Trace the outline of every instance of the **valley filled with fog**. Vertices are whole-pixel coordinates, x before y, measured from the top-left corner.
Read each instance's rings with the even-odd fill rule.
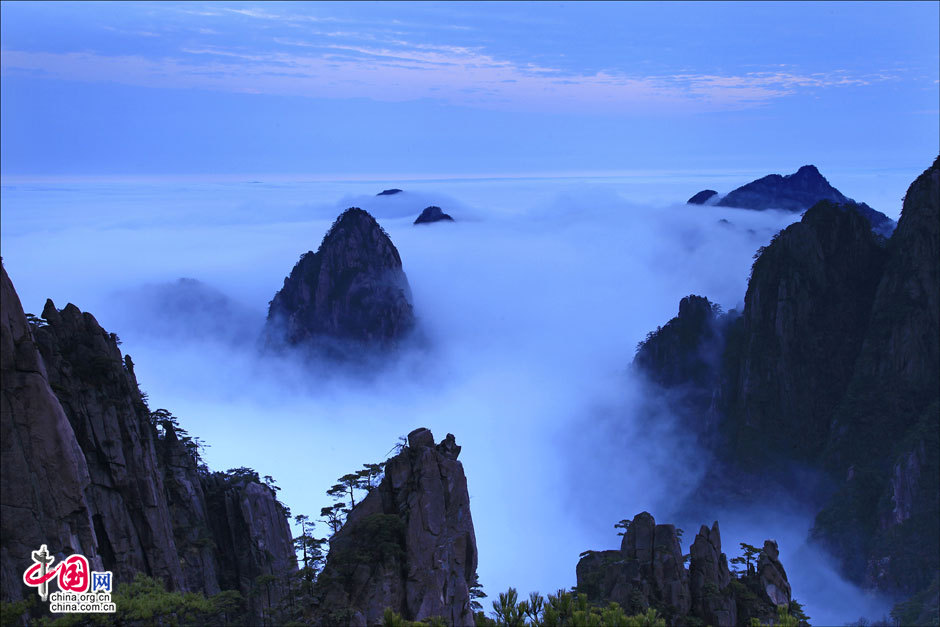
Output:
[[[824,555],[805,543],[814,511],[797,498],[730,508],[718,504],[706,519],[683,520],[680,504],[696,487],[710,460],[664,409],[659,408],[629,369],[637,343],[676,314],[682,296],[701,294],[728,310],[741,307],[754,252],[799,215],[684,204],[695,190],[719,180],[616,179],[518,179],[280,183],[79,183],[3,185],[3,260],[27,312],[39,314],[47,297],[60,309],[71,301],[121,338],[152,408],[170,409],[188,431],[210,445],[202,455],[212,469],[249,466],[278,480],[281,498],[295,513],[316,514],[331,501],[324,492],[342,475],[387,457],[399,437],[420,426],[456,436],[467,477],[479,552],[479,578],[491,598],[508,587],[545,593],[573,586],[580,552],[619,546],[614,523],[645,510],[684,529],[687,544],[700,525],[720,521],[725,550],[732,557],[739,543],[777,539],[795,596],[818,625],[886,615],[889,605],[842,582]],[[374,214],[398,249],[411,288],[419,334],[393,356],[359,369],[260,352],[259,338],[268,303],[302,253],[316,249],[336,215],[353,205]],[[414,218],[428,205],[440,205],[457,222],[413,226]],[[398,186],[405,193],[376,197],[381,189]],[[901,204],[876,207],[896,218]]]

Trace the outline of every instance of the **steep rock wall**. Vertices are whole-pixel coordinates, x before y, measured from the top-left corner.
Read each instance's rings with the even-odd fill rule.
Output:
[[[318,582],[319,605],[316,612],[319,621],[328,624],[372,625],[381,623],[385,608],[390,608],[411,621],[440,616],[450,625],[473,625],[469,589],[476,575],[477,551],[465,476],[458,458],[460,448],[450,434],[436,447],[430,430],[418,429],[408,435],[408,445],[386,463],[384,479],[350,513],[344,525],[332,538],[327,562]]]

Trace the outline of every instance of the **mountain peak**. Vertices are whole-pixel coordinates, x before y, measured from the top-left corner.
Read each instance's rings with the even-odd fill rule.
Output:
[[[413,327],[414,319],[408,283],[402,268],[400,255],[388,235],[371,214],[357,207],[351,207],[338,216],[324,237],[316,253],[308,252],[301,257],[270,304],[266,332],[269,343],[295,345],[320,340],[352,340],[368,344],[385,345],[403,337]]]
[[[815,165],[810,164],[800,167],[796,173],[789,176],[794,177],[809,177],[820,178],[825,180]]]

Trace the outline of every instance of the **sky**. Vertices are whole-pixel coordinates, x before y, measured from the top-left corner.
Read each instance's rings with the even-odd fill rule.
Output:
[[[719,519],[727,547],[776,537],[796,594],[819,624],[881,617],[890,605],[843,582],[824,553],[805,540],[813,519],[799,499],[713,510],[705,520],[678,520],[677,504],[697,483],[707,457],[628,373],[636,343],[676,314],[680,297],[703,293],[727,309],[741,306],[754,251],[798,215],[683,205],[685,199],[704,187],[724,192],[770,172],[789,173],[811,162],[842,192],[897,218],[906,186],[933,161],[938,149],[938,3],[312,3],[40,3],[0,2],[0,189],[2,258],[27,311],[73,302],[120,336],[153,406],[169,408],[187,430],[210,444],[205,457],[213,469],[248,466],[276,478],[292,511],[317,515],[335,478],[385,455],[401,435],[419,426],[456,434],[468,479],[484,587],[492,597],[509,586],[546,593],[572,585],[579,552],[617,546],[613,523],[646,510],[688,532]],[[267,304],[301,253],[315,247],[336,215],[351,205],[375,214],[400,251],[427,346],[406,350],[386,369],[364,378],[319,364],[259,356],[254,345]],[[410,225],[423,207],[438,204],[458,222],[424,229]],[[173,298],[180,277],[202,280],[207,294]],[[203,304],[228,298],[230,321]],[[283,455],[285,442],[302,443],[304,456]],[[388,186],[406,189],[398,196],[375,197]]]
[[[903,169],[891,180],[892,194],[938,152],[938,3],[331,3],[3,3],[2,8],[2,173],[3,177],[199,176],[203,177],[400,178],[543,175],[590,175],[657,170],[680,171],[740,169],[786,173],[812,162],[825,174],[851,171],[873,176]]]

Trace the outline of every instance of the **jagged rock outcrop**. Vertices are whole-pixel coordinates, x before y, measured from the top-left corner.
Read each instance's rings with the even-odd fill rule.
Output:
[[[643,512],[635,517],[626,532],[619,551],[589,551],[577,564],[578,590],[588,595],[588,599],[617,602],[630,613],[641,612],[651,606],[658,608],[670,617],[687,616],[691,606],[688,573],[685,568],[676,529],[673,525],[657,525],[650,514]]]
[[[213,594],[227,588],[241,591],[254,615],[260,618],[262,609],[277,604],[286,592],[286,578],[297,569],[286,513],[269,487],[260,484],[256,473],[210,473],[199,462],[190,437],[179,438],[171,416],[166,412],[157,425],[138,387],[132,359],[121,355],[117,337],[101,328],[93,317],[70,304],[60,311],[48,300],[41,319],[28,322],[4,268],[0,281],[2,348],[2,439],[0,570],[3,576],[0,598],[13,601],[22,597],[22,572],[30,563],[30,552],[45,543],[60,561],[73,552],[85,555],[95,570],[112,570],[116,583],[131,582],[138,571],[156,577],[169,588]],[[260,595],[258,575],[274,575]]]
[[[687,202],[687,204],[695,204],[700,205],[705,204],[711,199],[719,193],[714,190],[707,189],[699,192],[692,196]]]
[[[31,563],[30,554],[45,543],[60,561],[75,551],[84,554],[98,570],[102,570],[90,510],[84,496],[90,480],[86,462],[67,417],[49,385],[45,366],[34,343],[22,306],[5,269],[0,266],[0,540],[0,599],[17,600],[23,597],[22,573]]]
[[[466,481],[462,465],[457,459],[460,449],[451,433],[436,447],[431,431],[422,428],[409,433],[408,445],[386,463],[384,478],[350,513],[344,525],[332,538],[326,565],[318,580],[316,596],[320,599],[314,615],[321,624],[380,625],[385,608],[390,608],[410,621],[439,616],[452,625],[473,625],[469,589],[476,576],[477,551]]]
[[[156,433],[149,421],[149,412],[141,396],[131,364],[122,359],[116,336],[103,330],[93,316],[70,304],[58,312],[51,301],[47,301],[42,315],[47,324],[33,331],[48,372],[50,384],[66,413],[86,460],[91,480],[85,492],[90,509],[104,565],[120,581],[130,581],[138,571],[160,578],[172,589],[181,589],[183,581],[165,497],[162,472],[158,467],[155,447]]]
[[[644,512],[634,517],[626,530],[620,551],[587,551],[577,565],[577,590],[586,595],[591,602],[603,604],[616,601],[629,614],[641,613],[650,607],[657,609],[671,625],[689,624],[690,619],[717,626],[731,626],[748,622],[752,616],[764,620],[776,616],[776,605],[791,603],[790,587],[779,559],[776,543],[768,540],[759,556],[757,569],[735,575],[729,570],[726,555],[722,553],[720,534],[717,521],[711,528],[703,526],[690,547],[690,566],[686,570],[676,528],[672,525],[656,524],[650,513]]]
[[[329,347],[338,342],[349,342],[375,347],[389,346],[407,336],[414,326],[414,314],[410,299],[410,290],[398,252],[388,236],[371,215],[360,208],[350,208],[338,217],[324,238],[317,252],[308,252],[301,257],[270,304],[265,333],[269,345],[307,345]]]
[[[689,578],[693,612],[708,624],[717,625],[738,625],[736,601],[730,588],[731,574],[729,570],[726,556],[722,551],[718,522],[716,520],[710,529],[703,524],[690,549]],[[789,603],[789,596],[784,602]]]
[[[766,599],[775,605],[788,604],[791,599],[791,587],[787,579],[786,573],[779,559],[779,551],[776,541],[766,540],[757,561],[757,571],[762,593]]]
[[[794,174],[786,175],[772,174],[746,184],[732,191],[717,202],[718,206],[763,210],[768,209],[779,209],[797,212],[804,211],[821,201],[829,201],[846,209],[851,209],[865,218],[873,231],[885,237],[890,237],[895,227],[894,221],[864,203],[857,202],[847,197],[829,183],[813,165],[804,165]],[[705,190],[693,196],[689,203],[707,194],[707,198],[696,204],[702,204],[716,192]]]
[[[415,219],[414,225],[432,223],[442,221],[448,221],[453,222],[454,218],[448,214],[444,213],[440,207],[436,206],[429,206],[423,210],[421,214]]]

